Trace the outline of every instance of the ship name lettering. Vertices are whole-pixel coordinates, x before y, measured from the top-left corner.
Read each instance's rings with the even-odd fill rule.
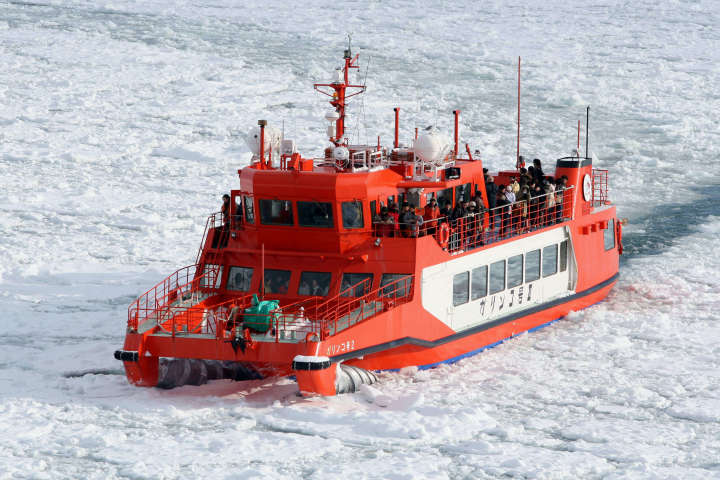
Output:
[[[514,294],[515,290],[513,289],[511,289],[509,293],[510,294],[510,298],[508,308],[510,308],[513,306],[514,302]]]
[[[339,344],[329,345],[327,348],[327,355],[331,356],[340,353],[347,352],[351,351],[355,349],[355,340],[349,340]]]

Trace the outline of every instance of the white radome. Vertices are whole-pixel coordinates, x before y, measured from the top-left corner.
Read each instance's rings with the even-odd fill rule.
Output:
[[[266,152],[272,147],[272,151],[279,151],[282,133],[276,128],[268,125],[265,126],[264,139],[264,149]],[[260,127],[255,125],[248,133],[246,137],[246,142],[249,148],[254,155],[258,155],[260,151]]]
[[[430,127],[415,140],[413,146],[415,154],[425,162],[438,164],[442,162],[451,149],[450,141],[447,136],[435,127]]]

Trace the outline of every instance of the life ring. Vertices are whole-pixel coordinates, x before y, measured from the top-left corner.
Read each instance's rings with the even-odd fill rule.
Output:
[[[450,229],[448,223],[442,223],[440,227],[439,234],[439,240],[438,238],[439,243],[442,248],[447,248],[449,242],[450,236]]]
[[[320,337],[319,336],[316,332],[309,332],[306,334],[305,341],[306,343],[319,341]]]

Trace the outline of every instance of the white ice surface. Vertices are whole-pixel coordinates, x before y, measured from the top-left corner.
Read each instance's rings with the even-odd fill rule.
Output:
[[[712,200],[719,185],[720,11],[716,1],[564,2],[553,0],[513,2],[393,2],[284,4],[279,2],[64,1],[0,3],[0,326],[0,478],[548,478],[720,478],[720,258],[715,251],[720,233],[720,209]],[[350,106],[351,141],[392,141],[393,106],[401,106],[401,141],[409,144],[416,126],[436,125],[450,132],[453,109],[461,108],[461,138],[494,170],[514,165],[517,56],[523,56],[522,154],[543,159],[547,168],[576,146],[576,124],[591,104],[590,147],[610,171],[611,195],[630,222],[621,280],[606,302],[454,365],[381,374],[381,381],[353,395],[300,400],[290,379],[236,383],[225,381],[167,391],[129,387],[111,353],[122,345],[127,304],[167,274],[194,261],[207,213],[219,208],[221,194],[237,185],[236,170],[250,158],[242,134],[262,118],[284,129],[305,156],[322,151],[327,103],[311,90],[312,81],[327,81],[339,61],[349,31],[369,89]]]

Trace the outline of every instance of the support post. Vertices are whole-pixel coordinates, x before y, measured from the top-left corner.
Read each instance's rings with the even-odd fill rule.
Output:
[[[260,128],[260,147],[259,152],[261,168],[265,168],[264,149],[264,129],[267,124],[267,120],[258,120],[258,124]]]
[[[585,154],[585,158],[589,158],[589,112],[590,108],[588,105],[586,112],[586,143]]]
[[[520,155],[519,151],[520,145],[520,108],[521,80],[521,57],[518,57],[518,85],[517,108],[518,108],[517,115],[517,142],[516,161],[516,165],[520,165]]]
[[[455,110],[453,111],[454,117],[454,156],[457,160],[458,153],[459,131],[459,116],[460,110]]]
[[[395,115],[395,129],[394,144],[394,148],[398,148],[399,146],[399,107],[395,107],[394,109]]]

